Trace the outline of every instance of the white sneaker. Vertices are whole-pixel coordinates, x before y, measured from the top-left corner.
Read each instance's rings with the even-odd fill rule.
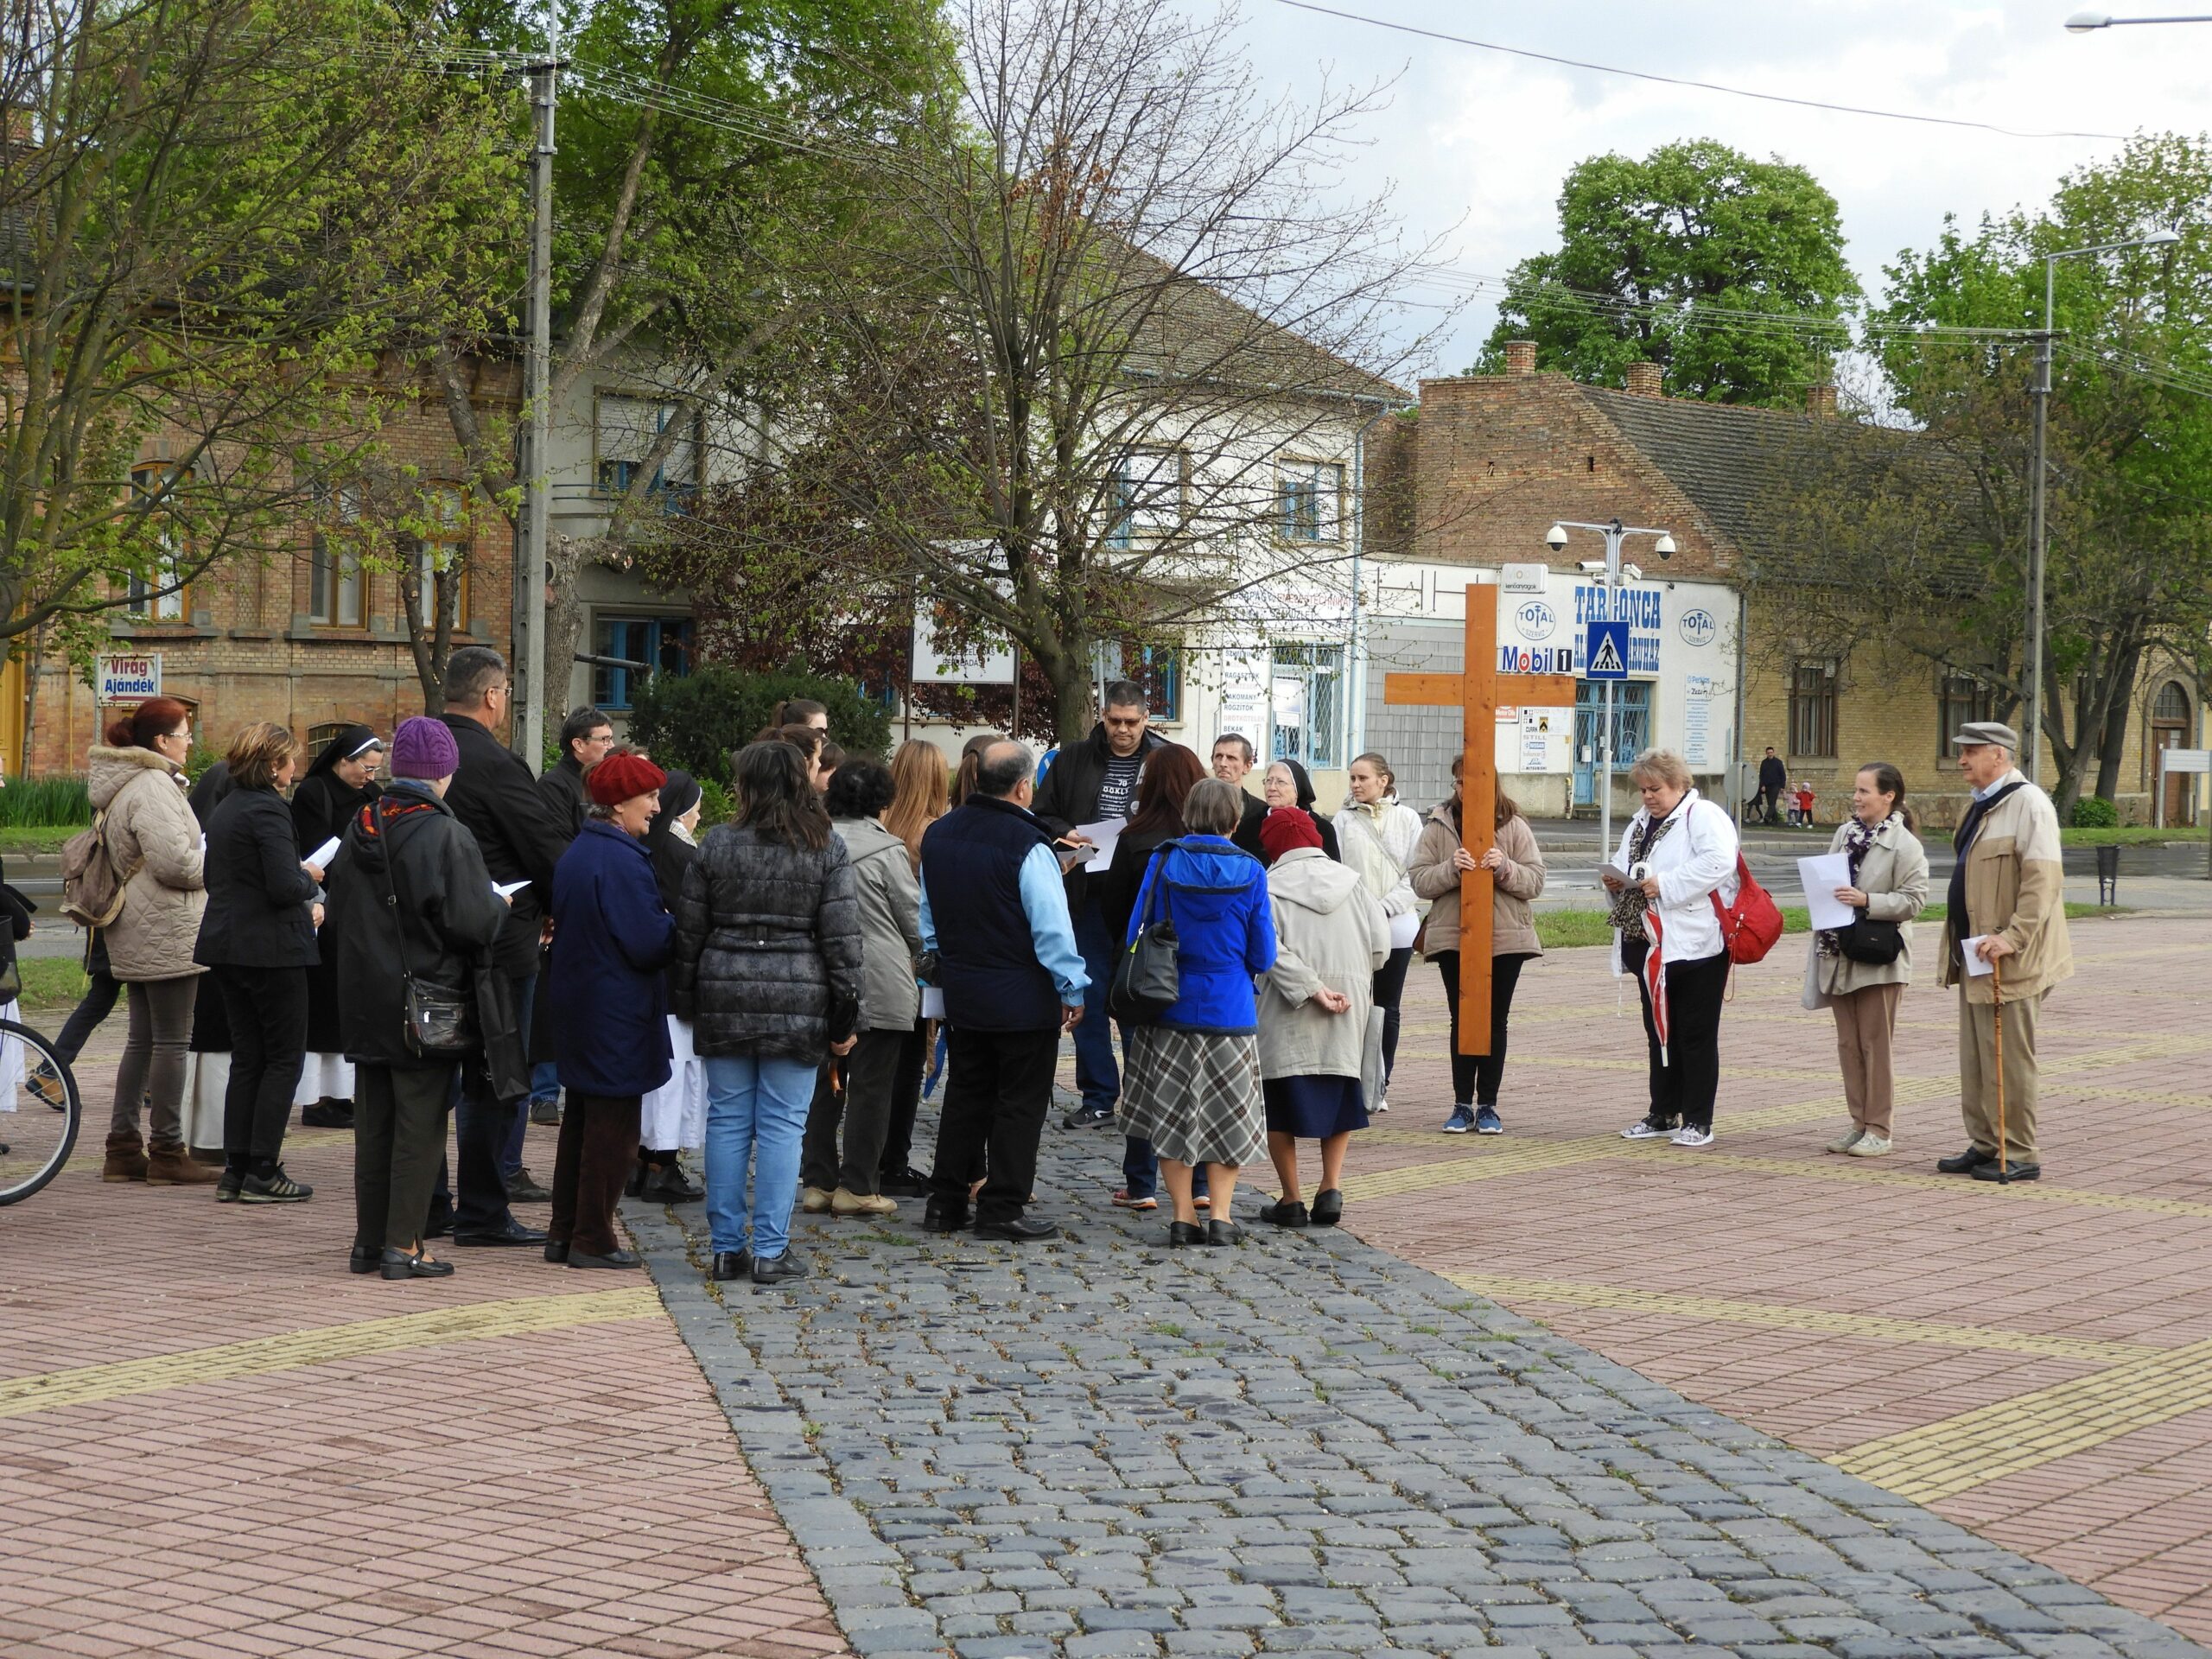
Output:
[[[1622,1138],[1631,1141],[1667,1139],[1675,1133],[1671,1128],[1654,1123],[1648,1116],[1620,1132]]]
[[[1684,1148],[1703,1148],[1713,1144],[1716,1137],[1711,1129],[1685,1125],[1672,1135],[1671,1145]]]
[[[1859,1140],[1865,1136],[1866,1130],[1855,1126],[1827,1145],[1825,1150],[1831,1154],[1848,1154]]]
[[[1373,1112],[1378,1114],[1386,1114],[1390,1110],[1387,1097],[1387,1084],[1385,1090],[1378,1092],[1377,1096],[1371,1108]]]

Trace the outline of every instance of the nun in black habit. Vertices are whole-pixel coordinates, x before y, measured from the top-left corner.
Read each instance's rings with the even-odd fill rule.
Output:
[[[368,725],[355,724],[346,727],[326,744],[295,788],[290,808],[302,855],[310,857],[332,837],[341,837],[353,816],[382,792],[375,779],[385,745]],[[302,1108],[302,1123],[309,1128],[350,1128],[353,1119],[354,1068],[342,1053],[335,971],[336,950],[326,943],[320,963],[308,970],[308,1051],[294,1103]]]

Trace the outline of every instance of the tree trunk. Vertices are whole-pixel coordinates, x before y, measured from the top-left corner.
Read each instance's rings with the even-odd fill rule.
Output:
[[[555,535],[548,551],[552,576],[549,583],[545,612],[544,684],[540,692],[546,731],[556,731],[566,713],[575,655],[579,646],[582,609],[578,596],[580,570],[601,547],[598,539]]]
[[[2101,745],[2095,791],[2098,798],[2111,800],[2115,798],[2126,741],[2132,721],[2133,692],[2140,667],[2140,649],[2130,652],[2112,690],[2111,700],[2106,714]]]

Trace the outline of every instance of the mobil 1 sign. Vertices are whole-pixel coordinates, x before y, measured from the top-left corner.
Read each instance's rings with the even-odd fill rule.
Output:
[[[99,704],[137,704],[162,696],[162,655],[160,652],[98,656],[95,660],[94,688]]]
[[[1591,681],[1626,680],[1629,673],[1630,624],[1626,620],[1587,622],[1586,628],[1582,677]]]

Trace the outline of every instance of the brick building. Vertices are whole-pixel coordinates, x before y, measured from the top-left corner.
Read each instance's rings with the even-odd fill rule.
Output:
[[[1748,774],[1770,744],[1785,757],[1790,778],[1813,783],[1822,823],[1844,815],[1857,766],[1880,758],[1900,766],[1914,800],[1934,823],[1948,822],[1962,794],[1947,736],[1964,720],[1988,717],[1990,692],[1904,651],[1856,650],[1840,658],[1795,646],[1787,609],[1746,604],[1737,588],[1748,559],[1801,551],[1774,545],[1760,494],[1771,487],[1782,426],[1834,416],[1834,389],[1813,388],[1804,413],[1726,406],[1662,396],[1656,365],[1635,365],[1626,391],[1596,388],[1534,369],[1534,346],[1510,346],[1505,375],[1423,381],[1419,416],[1394,432],[1377,471],[1389,474],[1388,500],[1377,500],[1379,552],[1414,564],[1490,567],[1544,562],[1568,568],[1604,550],[1594,537],[1555,556],[1543,546],[1545,530],[1557,520],[1623,521],[1672,531],[1678,552],[1663,564],[1632,543],[1624,556],[1643,565],[1643,588],[1658,589],[1663,616],[1656,632],[1657,658],[1630,675],[1652,712],[1643,727],[1622,731],[1624,751],[1648,740],[1675,747],[1664,704],[1667,661],[1687,650],[1695,632],[1675,621],[1691,585],[1728,599],[1696,607],[1718,625],[1733,663],[1724,755],[1697,769],[1708,790],[1749,791]],[[2157,800],[2156,748],[2201,742],[2198,689],[2177,665],[2152,660],[2139,677],[2116,798],[2126,821],[2194,822],[2196,792],[2177,779],[2165,802]],[[1388,736],[1389,717],[1370,705],[1369,739]],[[1381,619],[1370,630],[1370,658],[1389,654]]]
[[[287,556],[238,558],[216,566],[178,594],[142,594],[107,614],[105,651],[160,653],[162,691],[194,707],[198,743],[219,753],[240,728],[262,720],[279,721],[311,742],[329,726],[361,720],[388,734],[398,721],[423,709],[398,574],[389,557],[365,565],[327,543],[303,521]],[[443,403],[426,387],[423,396],[388,420],[384,434],[390,467],[412,470],[405,486],[429,528],[419,556],[427,563],[449,562],[462,573],[454,643],[512,648],[513,546],[507,519],[463,482],[466,472]],[[0,685],[1,741],[10,766],[33,775],[83,772],[86,750],[113,711],[99,709],[81,671],[54,652],[33,664],[16,658]],[[519,402],[513,365],[487,360],[478,365],[474,398],[484,416],[511,420]],[[346,516],[354,498],[340,491],[334,511]]]

